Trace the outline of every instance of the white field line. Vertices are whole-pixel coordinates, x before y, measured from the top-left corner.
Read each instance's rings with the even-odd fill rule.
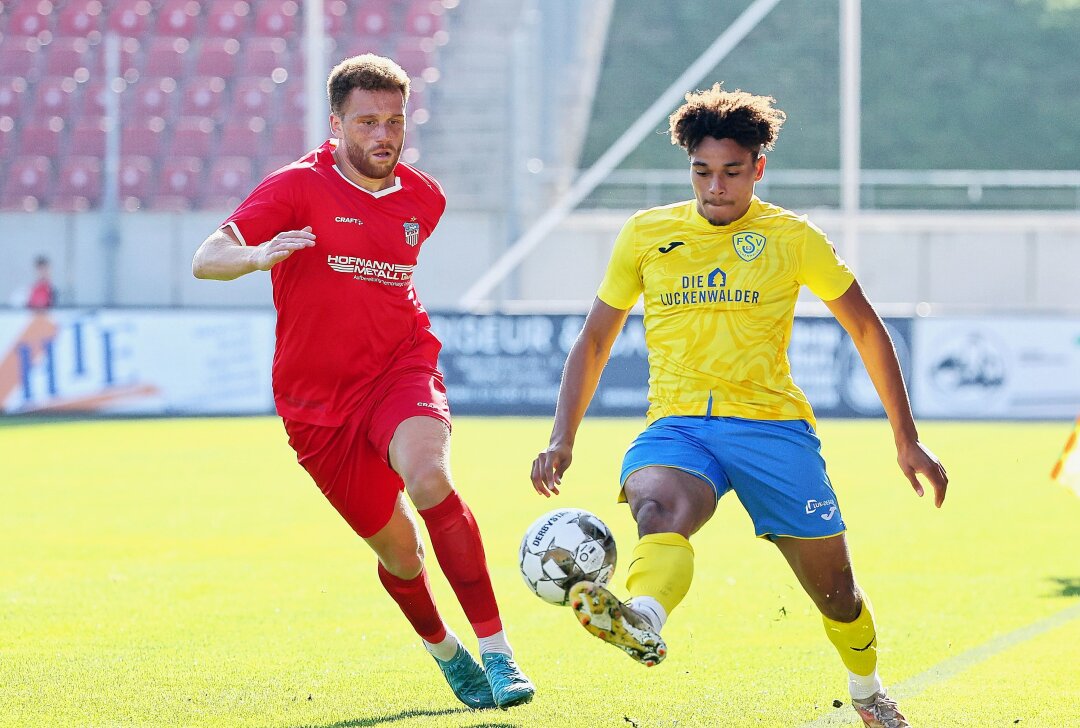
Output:
[[[1080,617],[1080,602],[1040,620],[1000,636],[946,660],[903,682],[888,687],[890,696],[901,702],[905,699],[914,697],[928,688],[948,680],[961,672],[1002,652]],[[849,703],[813,721],[804,724],[798,728],[824,728],[829,726],[858,725],[858,718]]]

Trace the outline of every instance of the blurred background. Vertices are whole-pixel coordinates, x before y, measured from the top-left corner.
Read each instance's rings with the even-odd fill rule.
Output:
[[[0,412],[70,411],[167,414],[269,412],[273,316],[268,275],[255,274],[227,284],[195,280],[189,272],[192,252],[264,175],[304,153],[327,137],[326,73],[342,57],[369,51],[394,57],[413,77],[404,160],[436,175],[448,194],[447,215],[423,251],[414,283],[446,345],[442,362],[458,412],[536,414],[552,412],[559,368],[594,294],[618,228],[635,210],[691,197],[686,155],[667,140],[666,118],[687,91],[715,83],[773,96],[789,116],[758,191],[767,200],[809,215],[834,241],[891,327],[921,417],[1073,418],[1080,409],[1080,107],[1075,78],[1080,59],[1080,0],[913,0],[903,3],[844,0],[590,0],[211,0],[13,0],[0,2],[0,357]],[[877,416],[881,411],[844,334],[809,295],[800,305],[790,353],[797,380],[822,415]],[[640,316],[630,319],[593,411],[614,414],[643,414],[646,377]]]

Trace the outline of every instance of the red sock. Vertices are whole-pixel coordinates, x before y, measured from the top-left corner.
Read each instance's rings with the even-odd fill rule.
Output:
[[[378,569],[379,578],[384,587],[397,604],[420,637],[430,643],[440,643],[446,636],[446,631],[431,594],[426,568],[414,578],[407,580],[395,576],[389,572],[379,562]]]
[[[433,550],[442,569],[455,592],[477,637],[488,637],[500,631],[502,626],[487,567],[485,553],[478,528],[471,512],[455,491],[435,507],[419,511],[426,524]]]

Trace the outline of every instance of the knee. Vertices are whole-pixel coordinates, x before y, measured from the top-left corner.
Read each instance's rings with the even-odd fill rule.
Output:
[[[440,502],[448,495],[452,487],[449,473],[442,463],[429,461],[414,465],[400,474],[410,497],[419,508],[429,507]]]
[[[422,571],[424,563],[424,549],[422,543],[417,543],[415,549],[405,548],[395,549],[379,554],[379,559],[386,571],[398,578],[407,580],[415,577]]]
[[[845,623],[851,622],[858,618],[862,608],[862,597],[854,583],[841,582],[832,585],[821,593],[817,601],[819,609],[824,616],[833,621]]]
[[[639,537],[650,534],[671,532],[676,530],[675,510],[662,501],[652,498],[646,498],[636,503],[637,507],[634,513],[635,520],[637,524]]]

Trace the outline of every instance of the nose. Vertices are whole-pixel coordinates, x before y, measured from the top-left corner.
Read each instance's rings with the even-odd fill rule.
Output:
[[[710,179],[708,190],[711,193],[721,195],[724,193],[724,187],[722,179],[719,175],[713,175]]]

